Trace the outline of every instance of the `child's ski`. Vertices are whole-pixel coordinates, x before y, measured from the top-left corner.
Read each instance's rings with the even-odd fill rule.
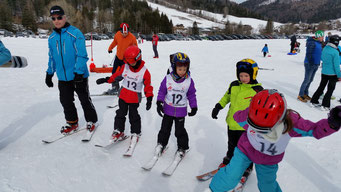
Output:
[[[158,160],[161,155],[166,151],[168,147],[166,147],[161,153],[161,150],[155,153],[154,155],[150,160],[149,162],[148,160],[148,163],[141,167],[145,170],[148,171],[149,171],[154,167]]]
[[[118,107],[118,105],[108,105],[107,108],[114,108]]]
[[[244,188],[246,182],[248,178],[248,176],[242,176],[241,180],[240,181],[237,185],[231,192],[242,192]]]
[[[184,157],[186,153],[180,153],[178,150],[176,153],[173,161],[166,170],[165,170],[161,173],[166,176],[171,176],[174,172],[178,166],[181,161]]]
[[[72,135],[81,131],[85,130],[87,128],[82,128],[78,129],[75,131],[65,135],[61,134],[47,138],[48,139],[43,139],[42,142],[46,144],[49,144],[57,141]]]
[[[94,133],[99,125],[97,124],[95,124],[95,127],[91,132],[87,129],[85,134],[82,139],[82,142],[89,142],[91,139]]]
[[[95,147],[99,147],[107,150],[111,148],[114,144],[119,142],[122,141],[126,140],[129,136],[125,135],[126,136],[122,136],[124,137],[118,140],[114,141],[111,139],[110,139],[108,144],[103,145],[99,144],[95,144]]]
[[[214,170],[201,175],[195,177],[200,181],[205,181],[210,179],[217,173],[219,169],[216,169]]]
[[[133,153],[137,143],[138,143],[139,137],[140,136],[134,135],[131,136],[130,144],[127,150],[123,155],[127,157],[131,157]]]
[[[243,175],[236,187],[231,191],[233,192],[242,192],[244,188],[246,182],[253,169],[252,168],[248,168],[248,170],[247,168]]]

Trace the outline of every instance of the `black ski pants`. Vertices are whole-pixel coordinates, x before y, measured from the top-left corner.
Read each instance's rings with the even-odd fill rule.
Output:
[[[74,92],[76,92],[80,101],[82,107],[84,112],[85,119],[87,122],[91,122],[96,123],[98,119],[96,111],[94,106],[90,97],[88,83],[88,78],[84,78],[82,82],[75,83],[74,81],[58,81],[59,97],[64,110],[64,113],[66,121],[71,123],[79,121],[78,120],[77,110],[74,103]]]
[[[159,57],[157,49],[157,45],[153,45],[154,57]]]
[[[335,89],[338,79],[336,75],[326,75],[322,74],[321,80],[320,84],[318,88],[315,92],[312,97],[311,102],[312,103],[318,104],[320,102],[318,101],[324,90],[328,83],[327,91],[323,98],[322,102],[322,106],[330,108],[330,100],[333,93]]]
[[[226,166],[228,164],[233,156],[234,151],[237,146],[239,140],[242,135],[245,131],[237,130],[230,130],[228,126],[228,150],[225,157],[224,156],[223,162]],[[252,169],[253,168],[253,164],[252,162],[248,168],[248,169]],[[248,173],[246,172],[245,172],[244,175]]]
[[[131,133],[141,134],[141,118],[138,112],[139,103],[126,103],[124,100],[120,99],[119,100],[119,108],[120,109],[116,110],[116,114],[115,118],[114,127],[115,130],[119,130],[120,132],[124,132],[125,128],[126,115],[128,114],[128,110],[129,112],[129,121],[131,125]]]
[[[165,114],[162,120],[161,128],[158,134],[158,143],[162,144],[163,146],[167,146],[171,132],[173,121],[175,122],[175,135],[177,139],[177,141],[178,149],[182,149],[185,150],[189,149],[189,144],[188,146],[189,140],[188,135],[186,130],[184,126],[185,122],[185,117],[174,117],[166,115]]]

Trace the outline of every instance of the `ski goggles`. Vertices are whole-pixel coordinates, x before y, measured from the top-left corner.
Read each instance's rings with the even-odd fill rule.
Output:
[[[251,69],[257,67],[258,67],[257,63],[249,64],[251,63],[245,62],[238,62],[237,64],[237,68],[240,69]]]
[[[276,124],[272,127],[262,127],[255,125],[248,117],[247,122],[249,126],[249,128],[250,128],[254,131],[261,134],[267,134],[273,131],[271,130],[278,125]]]

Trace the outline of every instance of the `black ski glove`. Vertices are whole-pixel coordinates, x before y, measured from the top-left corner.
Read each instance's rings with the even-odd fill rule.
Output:
[[[149,97],[147,97],[146,109],[147,111],[150,110],[152,103],[152,98],[154,97],[151,96]]]
[[[341,126],[341,105],[340,105],[336,107],[335,107],[332,109],[331,109],[329,114],[328,121],[329,124],[332,129],[339,130]]]
[[[79,83],[83,82],[83,74],[81,74],[73,73],[75,74],[74,81],[75,83]]]
[[[196,107],[192,108],[191,107],[191,112],[187,114],[189,115],[187,116],[192,116],[196,115],[198,108]]]
[[[111,52],[112,54],[112,50],[108,50],[109,55]]]
[[[99,84],[108,83],[108,81],[110,78],[111,77],[107,77],[105,78],[100,78],[96,80],[96,83]]]
[[[51,75],[47,73],[46,74],[45,82],[46,84],[49,88],[53,87],[53,83],[52,80],[53,74]]]
[[[157,101],[157,111],[160,116],[163,117],[163,112],[164,114],[163,107],[163,102],[161,101]]]
[[[212,117],[213,119],[217,119],[217,116],[220,110],[224,108],[218,103],[214,106],[216,107],[212,110]]]

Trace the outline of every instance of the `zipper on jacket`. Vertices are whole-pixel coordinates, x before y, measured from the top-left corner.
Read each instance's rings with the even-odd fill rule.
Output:
[[[62,41],[62,32],[60,35],[60,39],[61,51],[61,55],[63,70],[64,70],[65,80],[67,81],[66,71],[65,68],[63,58],[63,53],[62,48],[63,50]]]

